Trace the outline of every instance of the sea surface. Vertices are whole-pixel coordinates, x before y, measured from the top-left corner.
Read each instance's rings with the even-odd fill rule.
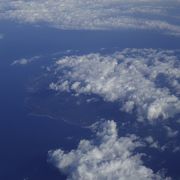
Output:
[[[80,96],[81,105],[77,106],[77,99],[69,94],[61,94],[61,96],[57,97],[43,89],[46,78],[42,78],[42,82],[36,79],[43,77],[44,67],[52,64],[57,59],[67,54],[85,54],[95,52],[103,51],[103,53],[109,53],[119,49],[130,48],[147,48],[170,49],[178,49],[180,46],[180,38],[175,36],[169,36],[161,34],[157,32],[143,31],[64,31],[44,26],[37,26],[18,24],[12,22],[0,21],[0,32],[4,34],[4,38],[0,40],[0,146],[0,180],[62,180],[67,178],[62,174],[47,161],[47,154],[49,150],[54,149],[61,148],[67,151],[76,148],[80,139],[91,139],[92,133],[88,126],[104,119],[115,119],[118,123],[121,135],[128,133],[137,133],[142,137],[153,132],[163,140],[163,135],[160,135],[160,123],[153,128],[148,127],[149,131],[144,131],[148,125],[137,126],[133,117],[124,113],[120,114],[120,112],[116,110],[118,105],[105,102],[101,99],[88,105],[84,102],[87,97]],[[151,167],[156,171],[162,167],[168,169],[167,174],[175,178],[180,177],[180,173],[178,167],[180,167],[180,157],[179,153],[173,154],[169,152],[161,153],[154,152],[149,150],[148,154],[156,157],[152,160],[146,159],[145,163]],[[27,65],[11,65],[13,61],[23,58],[30,58],[34,56],[40,57],[37,61]],[[38,82],[39,91],[34,94],[28,92],[30,88],[35,88],[35,82]],[[89,98],[98,98],[91,95]],[[166,162],[162,161],[166,158]]]

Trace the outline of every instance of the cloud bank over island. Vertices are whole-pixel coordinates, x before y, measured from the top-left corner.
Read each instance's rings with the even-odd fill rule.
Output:
[[[67,179],[72,180],[108,180],[146,180],[154,180],[152,179],[160,180],[164,179],[168,180],[169,178],[162,177],[160,174],[152,172],[154,171],[143,164],[142,158],[142,154],[135,152],[136,149],[143,146],[139,139],[134,135],[130,135],[126,137],[118,137],[118,132],[115,121],[107,121],[103,123],[98,128],[95,139],[89,140],[81,140],[77,148],[67,153],[60,149],[56,150],[49,151],[49,161],[55,165],[59,170],[67,175]]]
[[[165,50],[143,49],[124,49],[124,50],[116,52],[112,54],[104,55],[96,53],[86,54],[88,55],[72,56],[67,56],[57,61],[53,71],[55,80],[49,85],[50,89],[59,92],[68,92],[76,94],[94,94],[102,97],[105,101],[112,102],[118,102],[119,104],[120,110],[129,113],[136,113],[138,120],[143,121],[141,120],[147,119],[151,121],[158,119],[167,119],[176,116],[180,111],[180,105],[179,94],[180,90],[179,51]]]
[[[91,0],[33,0],[29,1],[25,0],[19,0],[15,1],[9,0],[2,0],[0,3],[0,19],[7,19],[16,20],[22,22],[32,23],[37,24],[43,22],[61,29],[72,30],[108,30],[127,29],[131,29],[135,30],[140,29],[160,31],[167,33],[176,35],[180,35],[180,31],[179,18],[179,14],[177,8],[180,4],[180,0],[173,0],[170,2],[167,0],[136,0]]]

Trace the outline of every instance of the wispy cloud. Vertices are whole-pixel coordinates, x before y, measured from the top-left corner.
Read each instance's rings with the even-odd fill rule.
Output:
[[[145,137],[145,139],[144,139],[147,144],[152,148],[160,149],[160,146],[157,140],[156,142],[152,136],[147,136],[149,137]]]
[[[0,32],[0,40],[4,38],[4,34],[1,34]]]
[[[94,30],[129,29],[145,29],[162,31],[166,33],[176,34],[180,35],[180,26],[171,22],[170,19],[174,19],[176,16],[171,12],[179,12],[175,11],[177,7],[180,3],[178,0],[174,0],[170,2],[166,0],[140,0],[136,1],[132,0],[85,0],[67,0],[69,1],[63,0],[45,0],[42,4],[42,0],[34,0],[28,1],[24,0],[12,1],[8,0],[6,1],[1,1],[0,4],[1,10],[2,8],[1,18],[13,19],[25,22],[32,23],[45,22],[57,27],[61,29],[81,29]]]
[[[163,179],[169,179],[154,173],[152,169],[149,168],[144,165],[142,159],[141,160],[142,155],[134,151],[137,147],[141,147],[142,145],[141,143],[135,135],[130,135],[126,137],[118,137],[118,133],[115,121],[106,121],[97,129],[99,129],[96,133],[96,138],[91,140],[81,140],[76,150],[73,150],[67,153],[60,149],[53,151],[49,151],[49,161],[53,163],[59,170],[67,175],[69,180],[103,180],[107,179],[112,180],[120,179],[129,180],[150,180],[154,179],[158,180]]]
[[[168,138],[172,138],[177,136],[178,135],[178,131],[177,130],[173,130],[171,127],[167,126],[163,127],[166,129]]]
[[[103,97],[105,101],[114,102],[114,101],[119,102],[121,110],[130,113],[135,111],[139,120],[147,119],[149,120],[160,119],[165,119],[172,117],[180,112],[180,101],[178,97],[179,89],[180,85],[179,84],[180,73],[179,68],[179,59],[178,55],[176,56],[174,51],[157,50],[149,49],[126,49],[109,55],[91,54],[79,56],[68,56],[57,61],[56,64],[54,76],[56,76],[57,81],[55,81],[50,84],[50,88],[56,91],[63,91],[72,92],[78,94],[95,94]],[[164,78],[165,84],[160,83],[159,80]]]
[[[23,58],[16,60],[11,63],[11,65],[26,65],[30,63],[39,59],[41,57],[39,56],[33,56],[35,57],[27,58]]]

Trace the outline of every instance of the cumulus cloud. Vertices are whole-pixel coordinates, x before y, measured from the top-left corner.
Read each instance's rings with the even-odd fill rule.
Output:
[[[1,12],[0,17],[8,19],[14,19],[30,23],[46,22],[61,29],[76,29],[97,30],[120,29],[141,29],[158,30],[166,32],[173,34],[180,34],[180,26],[177,24],[173,24],[173,19],[179,16],[178,13],[175,17],[173,12],[179,12],[175,10],[180,3],[178,0],[174,0],[170,2],[167,0],[137,0],[139,1],[131,0],[85,0],[67,0],[30,0],[32,1],[20,0],[14,1],[8,0],[4,1],[4,0],[0,2]],[[167,18],[170,21],[166,21]]]
[[[125,50],[108,55],[92,54],[77,56],[68,56],[61,59],[56,62],[55,70],[54,74],[57,80],[50,84],[50,88],[56,91],[62,91],[73,92],[77,94],[95,94],[103,97],[105,101],[114,102],[119,102],[121,110],[130,113],[135,111],[138,116],[139,120],[147,119],[152,120],[162,118],[160,119],[165,119],[172,117],[180,112],[180,102],[177,94],[178,88],[173,88],[173,91],[171,91],[173,81],[177,81],[175,86],[173,83],[173,87],[179,87],[180,72],[179,69],[179,57],[175,55],[175,52],[171,51],[147,49],[123,49]],[[162,76],[169,83],[162,84]]]
[[[142,157],[141,153],[135,153],[134,150],[138,147],[143,146],[135,135],[130,135],[126,137],[118,137],[118,134],[116,124],[114,121],[107,121],[102,124],[100,128],[96,133],[96,138],[92,140],[81,140],[76,150],[73,150],[67,153],[60,149],[53,151],[49,151],[49,161],[53,163],[59,170],[67,175],[69,180],[117,180],[138,180],[167,179],[153,172],[153,170],[147,167],[143,164]]]

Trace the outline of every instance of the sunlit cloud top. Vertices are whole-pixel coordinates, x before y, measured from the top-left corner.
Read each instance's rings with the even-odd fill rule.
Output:
[[[180,106],[179,93],[180,87],[179,80],[180,76],[179,69],[179,57],[174,51],[146,49],[123,49],[125,50],[108,55],[94,54],[92,53],[87,55],[77,56],[71,56],[63,58],[56,62],[55,74],[56,80],[50,84],[50,88],[56,91],[74,92],[78,94],[95,94],[103,97],[105,101],[114,102],[119,102],[122,111],[130,113],[135,110],[138,115],[139,120],[145,119],[152,120],[159,119],[157,118],[167,119],[176,115],[180,112]],[[163,79],[166,83],[165,85],[161,82]]]

